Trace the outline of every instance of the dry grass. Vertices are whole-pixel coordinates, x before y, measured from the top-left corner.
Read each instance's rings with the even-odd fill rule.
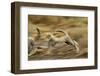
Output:
[[[61,59],[68,58],[66,59],[75,58],[87,58],[87,52],[88,54],[87,50],[88,46],[87,44],[88,40],[87,41],[88,32],[87,34],[88,30],[87,25],[88,25],[88,21],[87,17],[69,17],[53,16],[43,16],[29,15],[28,18],[29,23],[28,24],[28,35],[34,37],[36,36],[37,32],[35,28],[38,27],[40,28],[41,34],[42,36],[39,43],[42,43],[39,45],[46,45],[48,40],[48,33],[49,33],[57,29],[62,29],[66,31],[70,35],[72,39],[76,40],[79,44],[80,48],[80,52],[79,54],[75,53],[75,49],[74,51],[73,48],[70,46],[66,46],[66,44],[65,43],[57,44],[57,46],[52,49],[52,54],[48,55],[45,54],[45,52],[49,49],[42,49],[41,48],[42,52],[38,52],[34,55],[28,57],[29,60],[34,60],[49,59]],[[64,34],[58,33],[57,36],[58,37],[63,35]]]

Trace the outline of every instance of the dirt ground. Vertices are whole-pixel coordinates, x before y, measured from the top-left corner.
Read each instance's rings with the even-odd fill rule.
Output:
[[[80,50],[79,53],[76,53],[72,46],[66,45],[66,44],[62,42],[63,43],[59,43],[54,47],[52,49],[51,54],[46,54],[46,51],[48,51],[48,48],[41,49],[37,49],[40,50],[33,55],[32,56],[28,56],[28,60],[43,60],[58,59],[68,59],[83,58],[87,58],[88,56],[88,43],[87,45],[88,39],[88,18],[86,17],[73,17],[63,16],[65,17],[61,16],[44,16],[40,15],[42,16],[34,15],[29,15],[28,18],[28,36],[30,36],[34,38],[37,34],[36,27],[38,27],[39,28],[41,32],[41,36],[40,40],[36,41],[35,42],[36,46],[43,46],[47,47],[48,39],[48,33],[55,31],[57,29],[62,29],[67,32],[68,32],[68,33],[72,39],[78,42]],[[56,34],[57,37],[60,37],[64,35],[61,33]]]

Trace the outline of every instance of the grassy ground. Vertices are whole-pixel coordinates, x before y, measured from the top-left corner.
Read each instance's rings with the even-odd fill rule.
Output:
[[[46,53],[47,49],[48,51],[47,47],[46,49],[38,49],[43,51],[37,52],[37,53],[33,55],[28,57],[29,60],[35,60],[50,59],[67,59],[82,58],[87,58],[88,52],[87,47],[88,49],[87,41],[88,43],[88,25],[87,27],[88,23],[88,18],[86,17],[70,17],[54,16],[43,16],[29,15],[28,18],[29,23],[28,24],[28,35],[34,38],[37,34],[37,32],[35,28],[38,27],[39,27],[39,28],[41,32],[41,36],[40,40],[35,42],[37,46],[47,46],[48,38],[48,33],[52,32],[57,29],[62,29],[67,32],[68,32],[68,33],[71,37],[72,39],[77,41],[79,44],[80,52],[77,54],[73,48],[74,47],[69,46],[64,43],[60,43],[58,44],[53,48],[52,49],[52,54],[48,55]],[[58,33],[57,36],[59,37],[63,35],[62,33]]]

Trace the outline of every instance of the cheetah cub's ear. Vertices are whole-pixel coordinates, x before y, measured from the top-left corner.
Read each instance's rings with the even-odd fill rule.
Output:
[[[52,38],[51,37],[51,33],[48,33],[47,36],[48,39]]]

